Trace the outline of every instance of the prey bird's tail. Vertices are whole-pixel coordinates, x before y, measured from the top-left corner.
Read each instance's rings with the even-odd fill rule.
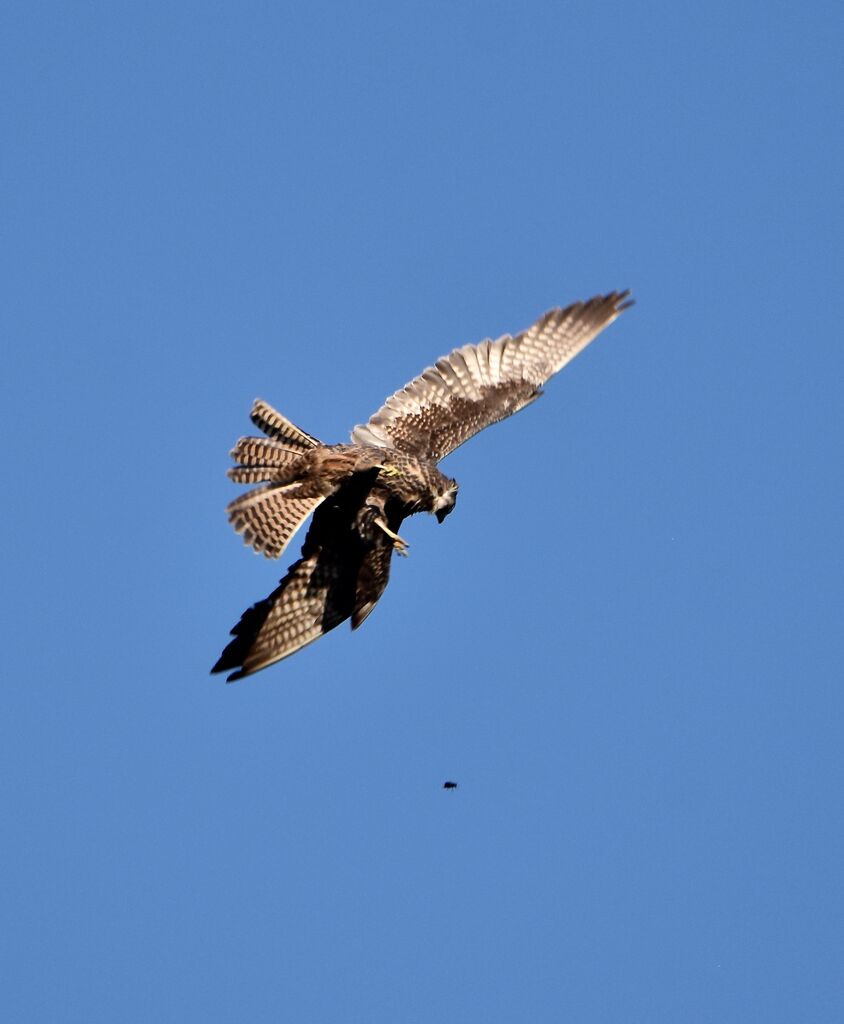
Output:
[[[321,444],[318,440],[300,429],[266,402],[256,399],[249,418],[267,437],[242,437],[230,453],[237,465],[228,470],[228,475],[234,482],[248,484],[263,482],[264,486],[247,491],[227,506],[227,515],[235,530],[242,535],[245,543],[271,559],[281,555],[296,532],[323,499],[306,486],[306,455]]]

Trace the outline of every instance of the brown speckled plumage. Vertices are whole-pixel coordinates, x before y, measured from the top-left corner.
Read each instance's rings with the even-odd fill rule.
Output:
[[[293,564],[274,592],[245,612],[232,632],[233,637],[212,671],[232,671],[228,680],[244,677],[292,654],[348,618],[356,629],[371,611],[386,586],[394,546],[403,552],[405,545],[397,535],[404,517],[423,511],[433,512],[440,521],[454,508],[457,484],[438,470],[437,462],[485,427],[515,413],[540,396],[542,386],[631,304],[627,292],[616,292],[550,311],[523,333],[456,349],[391,396],[369,421],[352,430],[352,444],[325,446],[260,399],[253,404],[251,420],[267,436],[241,438],[231,453],[237,465],[228,471],[235,483],[264,484],[235,499],[226,509],[231,523],[247,544],[269,557],[280,557],[297,529],[314,513],[299,560]]]

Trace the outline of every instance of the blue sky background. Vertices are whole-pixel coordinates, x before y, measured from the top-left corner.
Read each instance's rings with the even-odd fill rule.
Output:
[[[842,241],[842,11],[836,3],[475,4],[27,3],[2,8],[2,423],[5,451],[2,921],[2,1018],[12,1021],[599,1022],[835,1022],[844,1019],[844,830],[842,826]],[[228,453],[259,394],[321,439],[341,441],[394,390],[451,347],[525,327],[547,307],[630,286],[638,304],[549,386],[542,402],[472,441],[444,464],[462,483],[457,512],[441,527],[425,516],[405,524],[412,549],[370,621],[354,636],[344,627],[290,660],[232,687],[207,674],[243,608],[270,591],[285,568],[248,552],[226,523]]]

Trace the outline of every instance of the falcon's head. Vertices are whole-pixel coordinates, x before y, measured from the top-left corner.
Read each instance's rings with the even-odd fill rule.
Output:
[[[435,494],[433,504],[432,511],[439,523],[442,523],[446,517],[455,507],[458,489],[458,485],[456,481],[448,478],[444,478],[442,489]]]

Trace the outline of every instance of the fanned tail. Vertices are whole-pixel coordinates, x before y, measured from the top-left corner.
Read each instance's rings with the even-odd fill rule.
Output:
[[[250,414],[253,422],[268,437],[242,437],[230,453],[237,465],[228,470],[229,477],[236,483],[248,484],[266,482],[267,486],[256,488],[243,494],[228,505],[227,515],[235,530],[242,535],[246,544],[271,559],[281,555],[296,532],[322,500],[321,495],[308,493],[303,481],[306,467],[304,457],[321,442],[301,430],[266,402],[257,398]]]
[[[260,437],[241,437],[230,453],[231,458],[238,464],[227,471],[229,478],[236,483],[253,483],[262,481],[278,483],[287,483],[295,479],[304,454],[302,450],[271,439]]]

